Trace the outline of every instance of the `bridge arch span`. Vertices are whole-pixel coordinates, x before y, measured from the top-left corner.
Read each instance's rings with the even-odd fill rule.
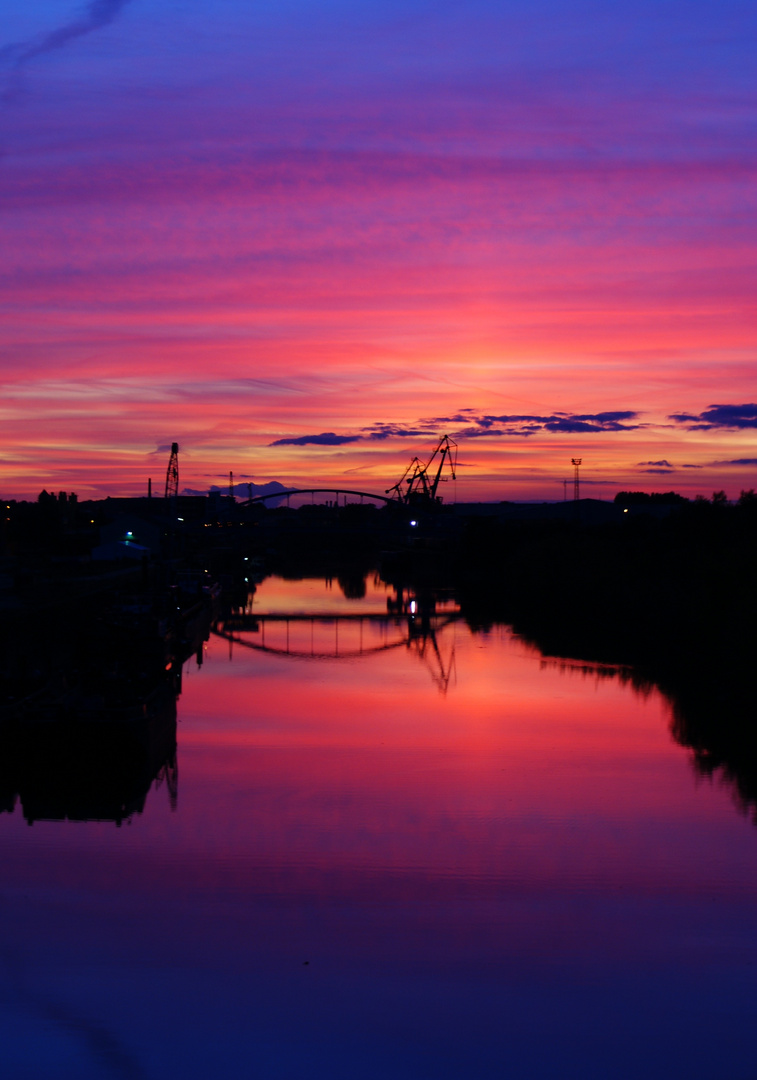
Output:
[[[339,496],[351,496],[358,497],[362,500],[366,499],[378,501],[390,505],[400,505],[396,498],[391,498],[386,495],[350,489],[342,489],[334,487],[324,487],[320,488],[290,489],[263,494],[244,501],[242,505],[250,506],[263,503],[273,499],[287,499],[291,496],[300,495],[326,494],[335,496],[338,505]]]

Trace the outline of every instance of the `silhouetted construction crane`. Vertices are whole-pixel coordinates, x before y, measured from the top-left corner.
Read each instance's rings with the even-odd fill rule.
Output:
[[[428,462],[422,463],[418,457],[414,458],[397,484],[385,491],[387,495],[394,493],[399,501],[406,505],[432,505],[441,503],[441,496],[436,496],[439,482],[448,478],[442,475],[446,462],[452,479],[456,479],[457,453],[457,444],[444,434],[440,439]],[[431,467],[438,455],[438,464],[435,474],[431,476]]]
[[[174,442],[171,446],[171,453],[166,475],[165,494],[165,499],[178,496],[179,473],[178,466],[178,452],[179,448],[178,443]]]

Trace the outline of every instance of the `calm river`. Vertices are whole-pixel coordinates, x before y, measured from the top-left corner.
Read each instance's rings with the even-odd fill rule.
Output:
[[[143,809],[123,822],[25,820],[20,802],[0,815],[0,1075],[7,1080],[115,1078],[425,1078],[671,1078],[735,1080],[757,1077],[757,831],[725,786],[697,778],[688,753],[671,738],[669,704],[656,692],[640,694],[615,671],[546,659],[503,628],[475,635],[447,603],[426,624],[420,611],[387,618],[387,588],[369,579],[364,599],[347,599],[336,582],[267,579],[257,588],[245,617],[224,625],[185,668],[178,706],[178,782],[153,784]]]

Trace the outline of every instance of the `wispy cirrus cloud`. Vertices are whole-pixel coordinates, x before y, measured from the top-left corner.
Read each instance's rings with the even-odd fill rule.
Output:
[[[113,22],[131,0],[90,0],[82,14],[52,30],[6,46],[0,49],[0,63],[5,62],[13,70],[18,71],[32,60],[41,55],[62,49],[71,42],[87,35]]]

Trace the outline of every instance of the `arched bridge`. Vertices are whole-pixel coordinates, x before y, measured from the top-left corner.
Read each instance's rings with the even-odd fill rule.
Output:
[[[273,492],[264,495],[260,495],[244,501],[242,505],[250,506],[267,502],[269,500],[286,498],[288,505],[290,496],[324,494],[334,496],[337,506],[340,496],[344,496],[346,505],[347,496],[359,497],[361,502],[365,499],[378,501],[386,504],[399,505],[396,498],[391,498],[386,495],[350,489],[329,488],[291,489]]]

